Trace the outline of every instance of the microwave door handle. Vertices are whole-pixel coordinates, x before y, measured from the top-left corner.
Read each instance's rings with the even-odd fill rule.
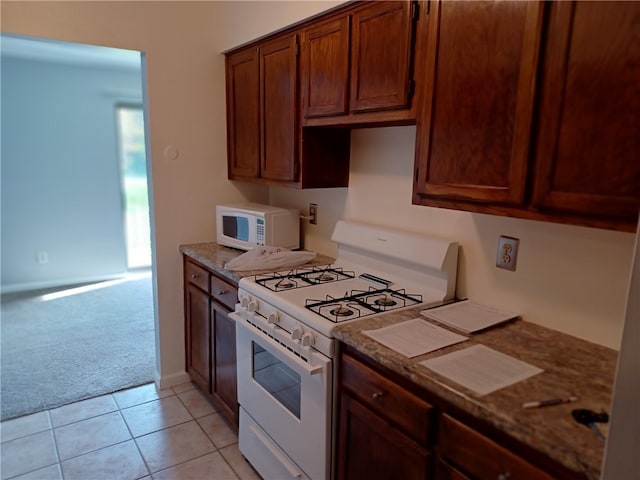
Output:
[[[274,446],[271,443],[264,435],[260,430],[253,425],[251,425],[250,428],[252,432],[269,451],[279,462],[288,472],[292,478],[302,478],[302,473],[296,469],[286,457]]]
[[[293,363],[296,369],[310,376],[323,372],[323,365],[318,365],[312,366],[301,360],[296,356],[284,349],[282,345],[270,337],[265,334],[260,330],[246,324],[247,321],[234,311],[228,315],[236,322],[239,327],[246,329],[253,334],[257,336],[271,347],[272,351],[280,355],[286,356],[287,362]],[[310,358],[313,354],[310,352]]]

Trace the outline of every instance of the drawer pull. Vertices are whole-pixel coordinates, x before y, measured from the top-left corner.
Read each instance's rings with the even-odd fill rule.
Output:
[[[221,296],[227,293],[226,291],[222,290],[221,290],[217,292],[218,293],[216,294]]]
[[[511,479],[511,475],[507,472],[498,475],[497,480],[509,480]]]
[[[379,400],[383,395],[383,393],[379,392],[374,392],[372,395],[372,399],[375,400]]]
[[[198,274],[192,274],[191,277],[193,279],[200,278],[200,275]]]

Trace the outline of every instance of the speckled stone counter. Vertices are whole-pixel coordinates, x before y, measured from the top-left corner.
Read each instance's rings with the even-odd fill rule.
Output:
[[[421,309],[417,308],[344,324],[338,327],[335,333],[336,338],[462,410],[494,426],[520,442],[528,445],[572,470],[594,479],[599,478],[605,444],[588,427],[575,423],[570,410],[582,408],[609,412],[618,352],[519,319],[472,335],[470,340],[432,353],[412,358],[406,357],[376,342],[362,332],[418,317]],[[468,347],[475,344],[482,344],[541,368],[544,372],[510,386],[482,396],[436,374],[418,363],[425,360]],[[521,406],[525,402],[568,396],[578,396],[578,402],[542,408],[525,409]],[[599,424],[606,436],[606,425]]]
[[[195,260],[211,270],[215,272],[236,286],[242,277],[265,273],[265,270],[249,271],[240,272],[227,270],[223,267],[229,261],[245,252],[237,249],[221,246],[214,242],[183,245],[179,246],[179,252]],[[331,264],[335,259],[318,253],[313,260],[303,265],[298,268]]]

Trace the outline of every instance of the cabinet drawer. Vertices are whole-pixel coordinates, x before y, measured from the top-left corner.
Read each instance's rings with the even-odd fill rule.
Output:
[[[211,294],[215,300],[232,310],[234,310],[237,299],[237,288],[225,281],[214,275],[211,275]]]
[[[395,383],[387,379],[370,368],[351,357],[344,355],[342,359],[342,385],[350,391],[353,396],[382,417],[398,426],[402,430],[421,444],[425,444],[430,440],[429,436],[432,412],[432,406]]]
[[[190,262],[185,262],[185,277],[187,281],[195,285],[204,291],[209,292],[209,272],[206,270]]]
[[[447,462],[458,468],[471,478],[508,478],[512,480],[553,480],[552,476],[530,464],[525,460],[472,429],[446,415],[442,415],[438,436],[438,454]]]

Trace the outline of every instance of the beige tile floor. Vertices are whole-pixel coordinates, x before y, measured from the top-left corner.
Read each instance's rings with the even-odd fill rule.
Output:
[[[236,433],[203,394],[188,383],[158,392],[153,384],[146,385],[83,401],[0,423],[1,455],[0,472],[1,480],[133,480],[138,479],[153,480],[215,480],[260,479],[239,452]]]

